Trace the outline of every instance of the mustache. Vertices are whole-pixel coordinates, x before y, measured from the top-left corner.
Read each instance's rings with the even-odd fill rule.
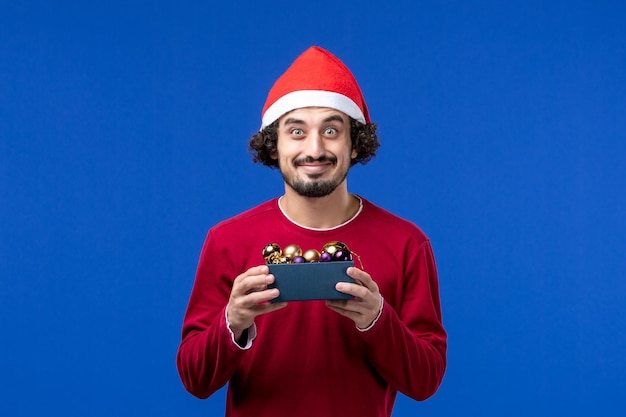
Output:
[[[337,163],[337,158],[333,156],[323,156],[321,157],[316,159],[311,157],[307,157],[295,159],[292,164],[296,167],[299,166],[303,164],[308,164],[317,162],[320,163],[329,162],[334,165]]]

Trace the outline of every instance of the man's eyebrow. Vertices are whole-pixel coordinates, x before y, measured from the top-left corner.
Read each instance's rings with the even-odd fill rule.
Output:
[[[336,114],[334,115],[332,115],[324,119],[323,122],[325,123],[333,121],[337,121],[342,123],[343,125],[344,121],[344,120],[340,115]]]
[[[338,114],[337,114],[329,116],[322,121],[324,123],[328,123],[334,121],[335,121],[339,122],[343,124],[345,120]],[[293,124],[302,125],[306,125],[306,122],[300,119],[292,118],[287,118],[284,122],[284,126]]]
[[[306,123],[302,120],[293,118],[288,118],[284,120],[284,125],[295,124],[304,124]]]

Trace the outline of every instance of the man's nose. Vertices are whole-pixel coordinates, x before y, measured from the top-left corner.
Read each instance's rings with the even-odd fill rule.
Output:
[[[306,140],[306,148],[305,150],[306,156],[310,157],[314,159],[318,159],[325,155],[324,145],[322,136],[318,132],[314,132],[309,134]]]

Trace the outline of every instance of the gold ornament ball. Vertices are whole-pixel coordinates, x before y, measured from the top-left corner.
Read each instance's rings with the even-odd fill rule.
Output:
[[[320,260],[320,252],[315,249],[310,249],[306,251],[301,255],[305,258],[306,262],[319,262]]]
[[[271,264],[279,264],[284,263],[281,254],[277,252],[274,252],[265,257],[266,263]]]
[[[297,256],[302,256],[302,252],[301,247],[295,244],[290,244],[283,249],[283,256],[288,260],[286,261],[290,262]]]
[[[334,255],[335,252],[341,249],[348,251],[349,251],[348,247],[343,242],[337,241],[332,241],[328,243],[323,247],[322,251]]]
[[[267,260],[268,257],[273,255],[274,254],[278,254],[279,258],[282,254],[282,252],[280,246],[274,243],[270,243],[266,245],[265,246],[262,251],[262,256]]]

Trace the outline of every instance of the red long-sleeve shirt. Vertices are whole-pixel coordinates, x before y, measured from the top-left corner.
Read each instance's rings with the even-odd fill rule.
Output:
[[[442,324],[436,267],[429,240],[418,227],[362,199],[362,208],[354,218],[339,227],[328,230],[312,230],[293,223],[280,210],[278,200],[274,199],[219,224],[210,230],[201,253],[195,281],[183,325],[182,339],[177,358],[178,369],[185,388],[196,397],[205,398],[228,383],[226,416],[280,417],[285,416],[390,416],[397,391],[418,400],[426,399],[437,390],[443,377],[446,364],[446,334]],[[328,309],[322,301],[290,302],[286,308],[255,318],[256,336],[247,350],[234,343],[225,318],[225,310],[234,278],[249,268],[264,263],[260,250],[268,243],[276,243],[283,247],[292,244],[320,250],[328,241],[343,241],[354,254],[355,266],[367,271],[377,284],[384,299],[382,311],[376,323],[366,331],[359,331],[352,321]]]

